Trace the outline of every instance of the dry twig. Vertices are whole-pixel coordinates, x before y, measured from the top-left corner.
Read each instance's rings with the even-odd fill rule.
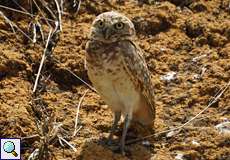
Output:
[[[63,1],[53,0],[54,3],[49,3],[43,0],[28,0],[31,6],[31,14],[24,8],[14,0],[13,0],[16,4],[21,10],[14,9],[6,6],[0,5],[0,8],[4,8],[4,9],[27,15],[29,16],[29,20],[31,19],[36,20],[29,24],[29,27],[32,23],[33,39],[29,36],[13,22],[9,19],[0,11],[0,14],[10,26],[15,34],[16,29],[34,43],[37,41],[37,31],[38,27],[43,40],[44,35],[43,33],[42,26],[44,23],[50,27],[46,42],[44,46],[44,50],[42,56],[38,71],[37,72],[35,81],[32,92],[32,102],[29,108],[27,106],[27,110],[32,117],[34,117],[34,120],[37,127],[37,133],[38,134],[26,137],[22,137],[23,140],[34,139],[39,139],[40,143],[38,148],[29,156],[29,159],[47,159],[47,160],[51,158],[50,154],[49,145],[58,139],[62,146],[64,142],[76,152],[76,148],[61,136],[61,129],[62,123],[56,123],[54,112],[50,109],[43,99],[41,95],[45,87],[45,69],[46,60],[50,60],[53,50],[58,42],[59,38],[59,35],[62,30]],[[74,135],[80,130],[82,126],[78,127],[78,116],[80,107],[84,97],[88,90],[87,90],[81,99],[78,106],[76,115]],[[34,5],[37,8],[38,12],[36,15],[32,14]],[[41,19],[45,20],[40,23],[37,21]],[[38,89],[38,86],[42,86],[43,89]],[[47,18],[47,16],[51,17],[52,19]],[[55,7],[52,9],[49,7]]]
[[[72,136],[75,137],[76,133],[78,132],[80,127],[77,129],[78,121],[79,114],[79,110],[84,98],[88,91],[88,88],[80,99],[80,101],[79,101],[76,113],[75,123],[74,132]]]
[[[29,13],[30,12],[26,12],[12,8],[6,6],[0,5],[0,8],[2,8],[16,12],[27,15],[31,17],[36,17],[37,15]],[[40,17],[40,19],[46,20],[50,22],[55,22],[55,20],[44,17]]]
[[[63,141],[64,142],[72,149],[73,149],[74,152],[77,152],[77,149],[75,147],[62,137],[60,136],[58,136],[59,140]],[[60,141],[60,143],[61,143],[61,142]],[[62,143],[62,145],[63,145],[63,144]]]
[[[67,68],[65,68],[65,70],[72,74],[72,75],[83,83],[93,91],[97,93],[96,89],[85,81],[73,72]],[[55,61],[56,62],[60,64],[61,64],[61,62],[57,60],[57,59],[53,57]]]
[[[0,14],[11,27],[15,35],[17,35],[14,29],[14,27],[17,28],[18,32],[19,31],[31,41],[33,42],[33,40],[23,31],[13,22],[4,15],[3,12],[0,11]]]
[[[61,8],[58,2],[56,1],[58,0],[53,0],[55,1],[58,13],[58,21],[56,22],[60,23],[56,26],[59,26],[59,30],[62,31],[62,21],[61,17],[62,13],[61,12]]]
[[[48,56],[47,51],[48,45],[49,45],[52,32],[52,29],[50,29],[50,30],[46,44],[42,58],[40,64],[36,78],[33,90],[33,92],[34,94],[37,88],[37,86],[39,79],[42,69],[44,62],[47,56]]]

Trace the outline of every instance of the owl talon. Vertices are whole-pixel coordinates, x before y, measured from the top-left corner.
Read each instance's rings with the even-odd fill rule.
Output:
[[[107,143],[108,146],[111,146],[112,144],[112,140],[108,140]]]
[[[125,152],[124,149],[121,149],[121,153],[124,157],[125,156]]]
[[[122,147],[122,145],[120,145],[119,150],[117,151],[119,151],[121,155],[126,156],[129,151],[127,147],[125,146]]]
[[[108,142],[107,140],[107,145],[110,146],[113,144],[112,138],[109,137]]]

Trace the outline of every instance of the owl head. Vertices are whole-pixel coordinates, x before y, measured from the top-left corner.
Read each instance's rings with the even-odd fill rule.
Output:
[[[100,42],[107,43],[111,43],[123,40],[132,39],[135,34],[135,29],[133,23],[125,16],[119,13],[112,11],[110,12],[106,12],[99,15],[96,18],[93,22],[89,38],[93,40],[102,41]]]

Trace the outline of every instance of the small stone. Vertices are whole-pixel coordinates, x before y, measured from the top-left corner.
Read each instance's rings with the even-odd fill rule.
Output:
[[[169,82],[176,79],[176,74],[178,73],[171,71],[173,72],[169,72],[165,75],[160,77],[160,79],[165,81]]]
[[[230,121],[226,121],[224,122],[223,122],[215,126],[216,129],[222,134],[230,134]]]
[[[183,153],[177,153],[176,157],[175,155],[175,160],[184,160],[184,157],[183,159],[184,155]]]
[[[192,144],[195,146],[200,146],[200,143],[196,142],[198,141],[192,140]]]

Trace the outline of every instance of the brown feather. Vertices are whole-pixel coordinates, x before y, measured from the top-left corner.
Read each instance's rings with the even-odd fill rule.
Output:
[[[155,117],[155,114],[152,114],[152,110],[149,105],[148,102],[144,96],[142,96],[140,102],[138,109],[133,113],[133,120],[136,121],[140,122],[141,124],[148,125],[152,125],[154,121]]]
[[[140,48],[135,44],[131,41],[127,40],[128,41],[123,41],[119,44],[126,46],[124,47],[120,47],[123,54],[123,63],[127,72],[130,76],[133,82],[139,91],[141,91],[142,96],[141,97],[140,104],[137,109],[134,113],[134,118],[145,124],[153,122],[155,117],[155,109],[154,96],[153,85],[152,85],[150,73],[148,69]]]

